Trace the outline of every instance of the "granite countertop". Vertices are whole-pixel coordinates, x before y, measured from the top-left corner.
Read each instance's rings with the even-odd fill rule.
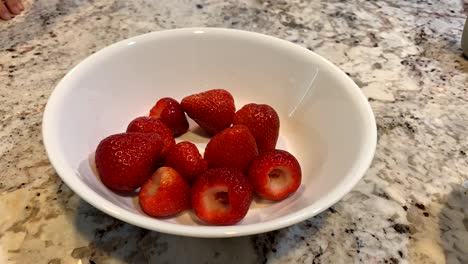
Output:
[[[462,56],[460,42],[463,25],[468,13],[468,3],[459,0],[377,1],[261,0],[160,0],[156,1],[100,0],[24,0],[27,12],[8,22],[0,21],[0,213],[0,263],[192,263],[286,263],[468,263],[468,60]],[[227,27],[255,31],[283,38],[308,48],[329,59],[350,75],[366,94],[376,115],[379,139],[375,158],[369,171],[356,187],[337,204],[320,215],[290,227],[260,235],[227,239],[204,239],[180,237],[153,232],[130,225],[110,217],[88,205],[63,184],[46,157],[41,137],[41,120],[45,104],[55,85],[71,67],[92,53],[114,42],[143,33],[165,29],[195,26]]]

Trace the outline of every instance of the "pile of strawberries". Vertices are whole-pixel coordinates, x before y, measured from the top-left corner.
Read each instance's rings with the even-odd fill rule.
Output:
[[[264,199],[281,200],[287,197],[298,189],[301,183],[301,168],[295,157],[286,151],[275,149],[279,133],[279,117],[271,106],[259,104],[247,104],[236,112],[233,96],[225,90],[216,89],[184,97],[180,104],[172,98],[161,98],[151,110],[149,117],[138,117],[129,124],[126,133],[112,135],[102,140],[97,147],[95,157],[96,168],[103,183],[112,190],[121,193],[138,191],[139,203],[144,212],[151,216],[158,217],[172,216],[192,208],[199,219],[208,224],[221,225],[229,225],[237,223],[246,215],[255,193]],[[212,137],[207,145],[203,157],[193,143],[185,141],[176,144],[174,138],[187,132],[189,125],[185,113]]]

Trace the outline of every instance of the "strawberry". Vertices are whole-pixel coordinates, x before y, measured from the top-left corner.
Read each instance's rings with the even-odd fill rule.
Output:
[[[163,143],[163,148],[160,156],[162,159],[166,157],[169,151],[175,144],[175,140],[170,130],[161,120],[153,118],[147,117],[139,117],[130,122],[127,128],[127,133],[129,132],[150,133],[154,133],[158,134],[161,138]]]
[[[247,126],[250,131],[254,137],[256,141],[259,152],[262,153],[263,151],[275,149],[279,134],[279,130],[280,124],[278,115],[274,109],[271,106],[263,104],[256,104],[252,103],[246,105],[236,112],[233,123],[235,125],[239,124]]]
[[[204,172],[207,168],[207,163],[199,152],[197,148],[194,144],[190,142],[185,141],[177,144],[171,149],[165,161],[165,166],[171,167],[178,171],[184,179],[190,183],[193,183],[200,174]]]
[[[199,176],[192,188],[192,206],[196,215],[203,221],[209,224],[220,225],[229,225],[237,223],[246,215],[253,198],[253,188],[247,177],[237,170],[229,168],[218,168],[211,169]]]
[[[236,125],[222,131],[214,136],[208,143],[205,150],[204,157],[208,164],[209,168],[222,167],[230,167],[238,169],[242,172],[247,173],[248,168],[252,160],[258,155],[258,151],[254,137],[253,137],[246,126],[240,125]]]
[[[188,131],[189,125],[187,119],[183,110],[180,104],[176,100],[172,98],[167,97],[159,100],[157,102],[150,111],[150,116],[155,118],[159,118],[163,122],[170,128],[174,136],[178,136],[183,134]]]
[[[95,154],[95,163],[99,176],[104,184],[113,191],[133,191],[142,185],[150,176],[154,170],[162,148],[163,144],[159,135],[155,134],[135,133],[123,133],[109,136],[101,141],[97,147]]]
[[[185,97],[181,102],[182,107],[187,114],[191,118],[203,129],[210,135],[214,135],[232,124],[235,112],[234,100],[231,94],[225,90],[221,89],[215,89]]]
[[[263,198],[273,200],[281,200],[287,197],[298,189],[301,183],[301,168],[296,158],[288,152],[283,150],[270,150],[259,155],[252,163],[249,170],[249,177],[254,187],[257,194]]]
[[[139,203],[144,212],[151,216],[159,217],[172,216],[190,208],[190,187],[187,182],[183,179],[177,171],[169,167],[160,167],[143,185],[139,193]]]

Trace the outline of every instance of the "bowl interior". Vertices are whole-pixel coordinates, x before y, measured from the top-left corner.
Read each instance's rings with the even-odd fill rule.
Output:
[[[360,178],[369,165],[375,146],[375,124],[369,106],[356,85],[342,72],[327,61],[307,50],[284,41],[257,34],[230,30],[210,29],[186,29],[144,35],[115,44],[93,55],[73,69],[59,84],[50,99],[44,118],[44,140],[50,159],[64,181],[84,199],[105,212],[129,222],[151,229],[172,233],[205,236],[220,236],[224,234],[239,235],[266,231],[294,223],[322,211],[342,197]],[[171,97],[179,100],[188,95],[213,88],[224,88],[233,94],[238,109],[248,102],[265,103],[274,107],[280,116],[281,126],[278,148],[289,150],[298,158],[303,170],[303,183],[298,192],[281,202],[271,203],[257,199],[252,205],[245,219],[234,227],[215,227],[201,226],[189,212],[167,219],[154,219],[143,214],[135,198],[120,196],[107,189],[99,180],[93,167],[93,153],[100,140],[112,134],[124,132],[128,123],[135,117],[146,115],[158,98]],[[190,132],[177,139],[193,141],[203,151],[208,139],[194,132]],[[191,122],[191,131],[197,126]]]

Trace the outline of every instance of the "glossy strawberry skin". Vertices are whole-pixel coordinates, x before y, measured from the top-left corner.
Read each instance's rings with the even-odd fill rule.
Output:
[[[123,133],[110,136],[102,140],[97,147],[95,154],[95,164],[100,178],[104,184],[110,189],[116,191],[131,192],[138,188],[148,179],[155,168],[157,160],[159,159],[163,144],[160,137],[156,134],[134,133]]]
[[[280,123],[278,115],[274,109],[271,106],[263,104],[247,104],[236,112],[233,123],[235,125],[243,125],[247,126],[254,137],[256,141],[259,152],[261,153],[265,151],[275,149],[279,134]]]
[[[170,150],[175,144],[175,140],[170,129],[164,124],[161,120],[149,117],[138,117],[129,123],[127,128],[127,132],[154,133],[158,134],[161,138],[163,143],[163,148],[160,156],[163,160],[165,158]]]
[[[271,150],[260,154],[251,164],[248,175],[255,189],[255,192],[262,198],[273,200],[280,200],[284,199],[296,191],[299,187],[301,183],[302,175],[300,164],[294,156],[288,152],[283,150]]]
[[[248,173],[248,168],[252,160],[258,155],[258,151],[254,137],[253,137],[246,126],[240,125],[236,125],[222,131],[214,136],[207,145],[205,150],[204,157],[207,162],[209,168],[224,167],[232,167],[244,173]]]
[[[210,135],[214,135],[231,125],[235,114],[235,105],[233,96],[225,90],[221,89],[215,89],[185,97],[181,102],[182,107],[189,117],[193,119],[196,123]]]
[[[163,217],[175,215],[184,211],[191,207],[190,198],[190,187],[188,184],[177,171],[169,167],[160,167],[143,185],[139,193],[139,204],[144,212],[151,216],[158,217]]]
[[[190,142],[185,141],[177,144],[172,148],[167,157],[165,161],[165,166],[171,167],[178,171],[183,178],[189,183],[193,183],[200,174],[207,170],[207,163],[199,152],[197,148],[194,144]]]
[[[247,177],[237,170],[230,168],[217,168],[211,169],[200,175],[192,188],[191,201],[192,199],[192,206],[196,215],[205,223],[216,225],[231,225],[236,223],[243,219],[246,215],[253,198],[253,188]]]
[[[154,118],[158,118],[168,126],[171,130],[172,134],[176,137],[183,134],[187,132],[189,125],[183,109],[181,105],[173,98],[166,97],[159,100],[157,102],[150,111],[150,116]]]

